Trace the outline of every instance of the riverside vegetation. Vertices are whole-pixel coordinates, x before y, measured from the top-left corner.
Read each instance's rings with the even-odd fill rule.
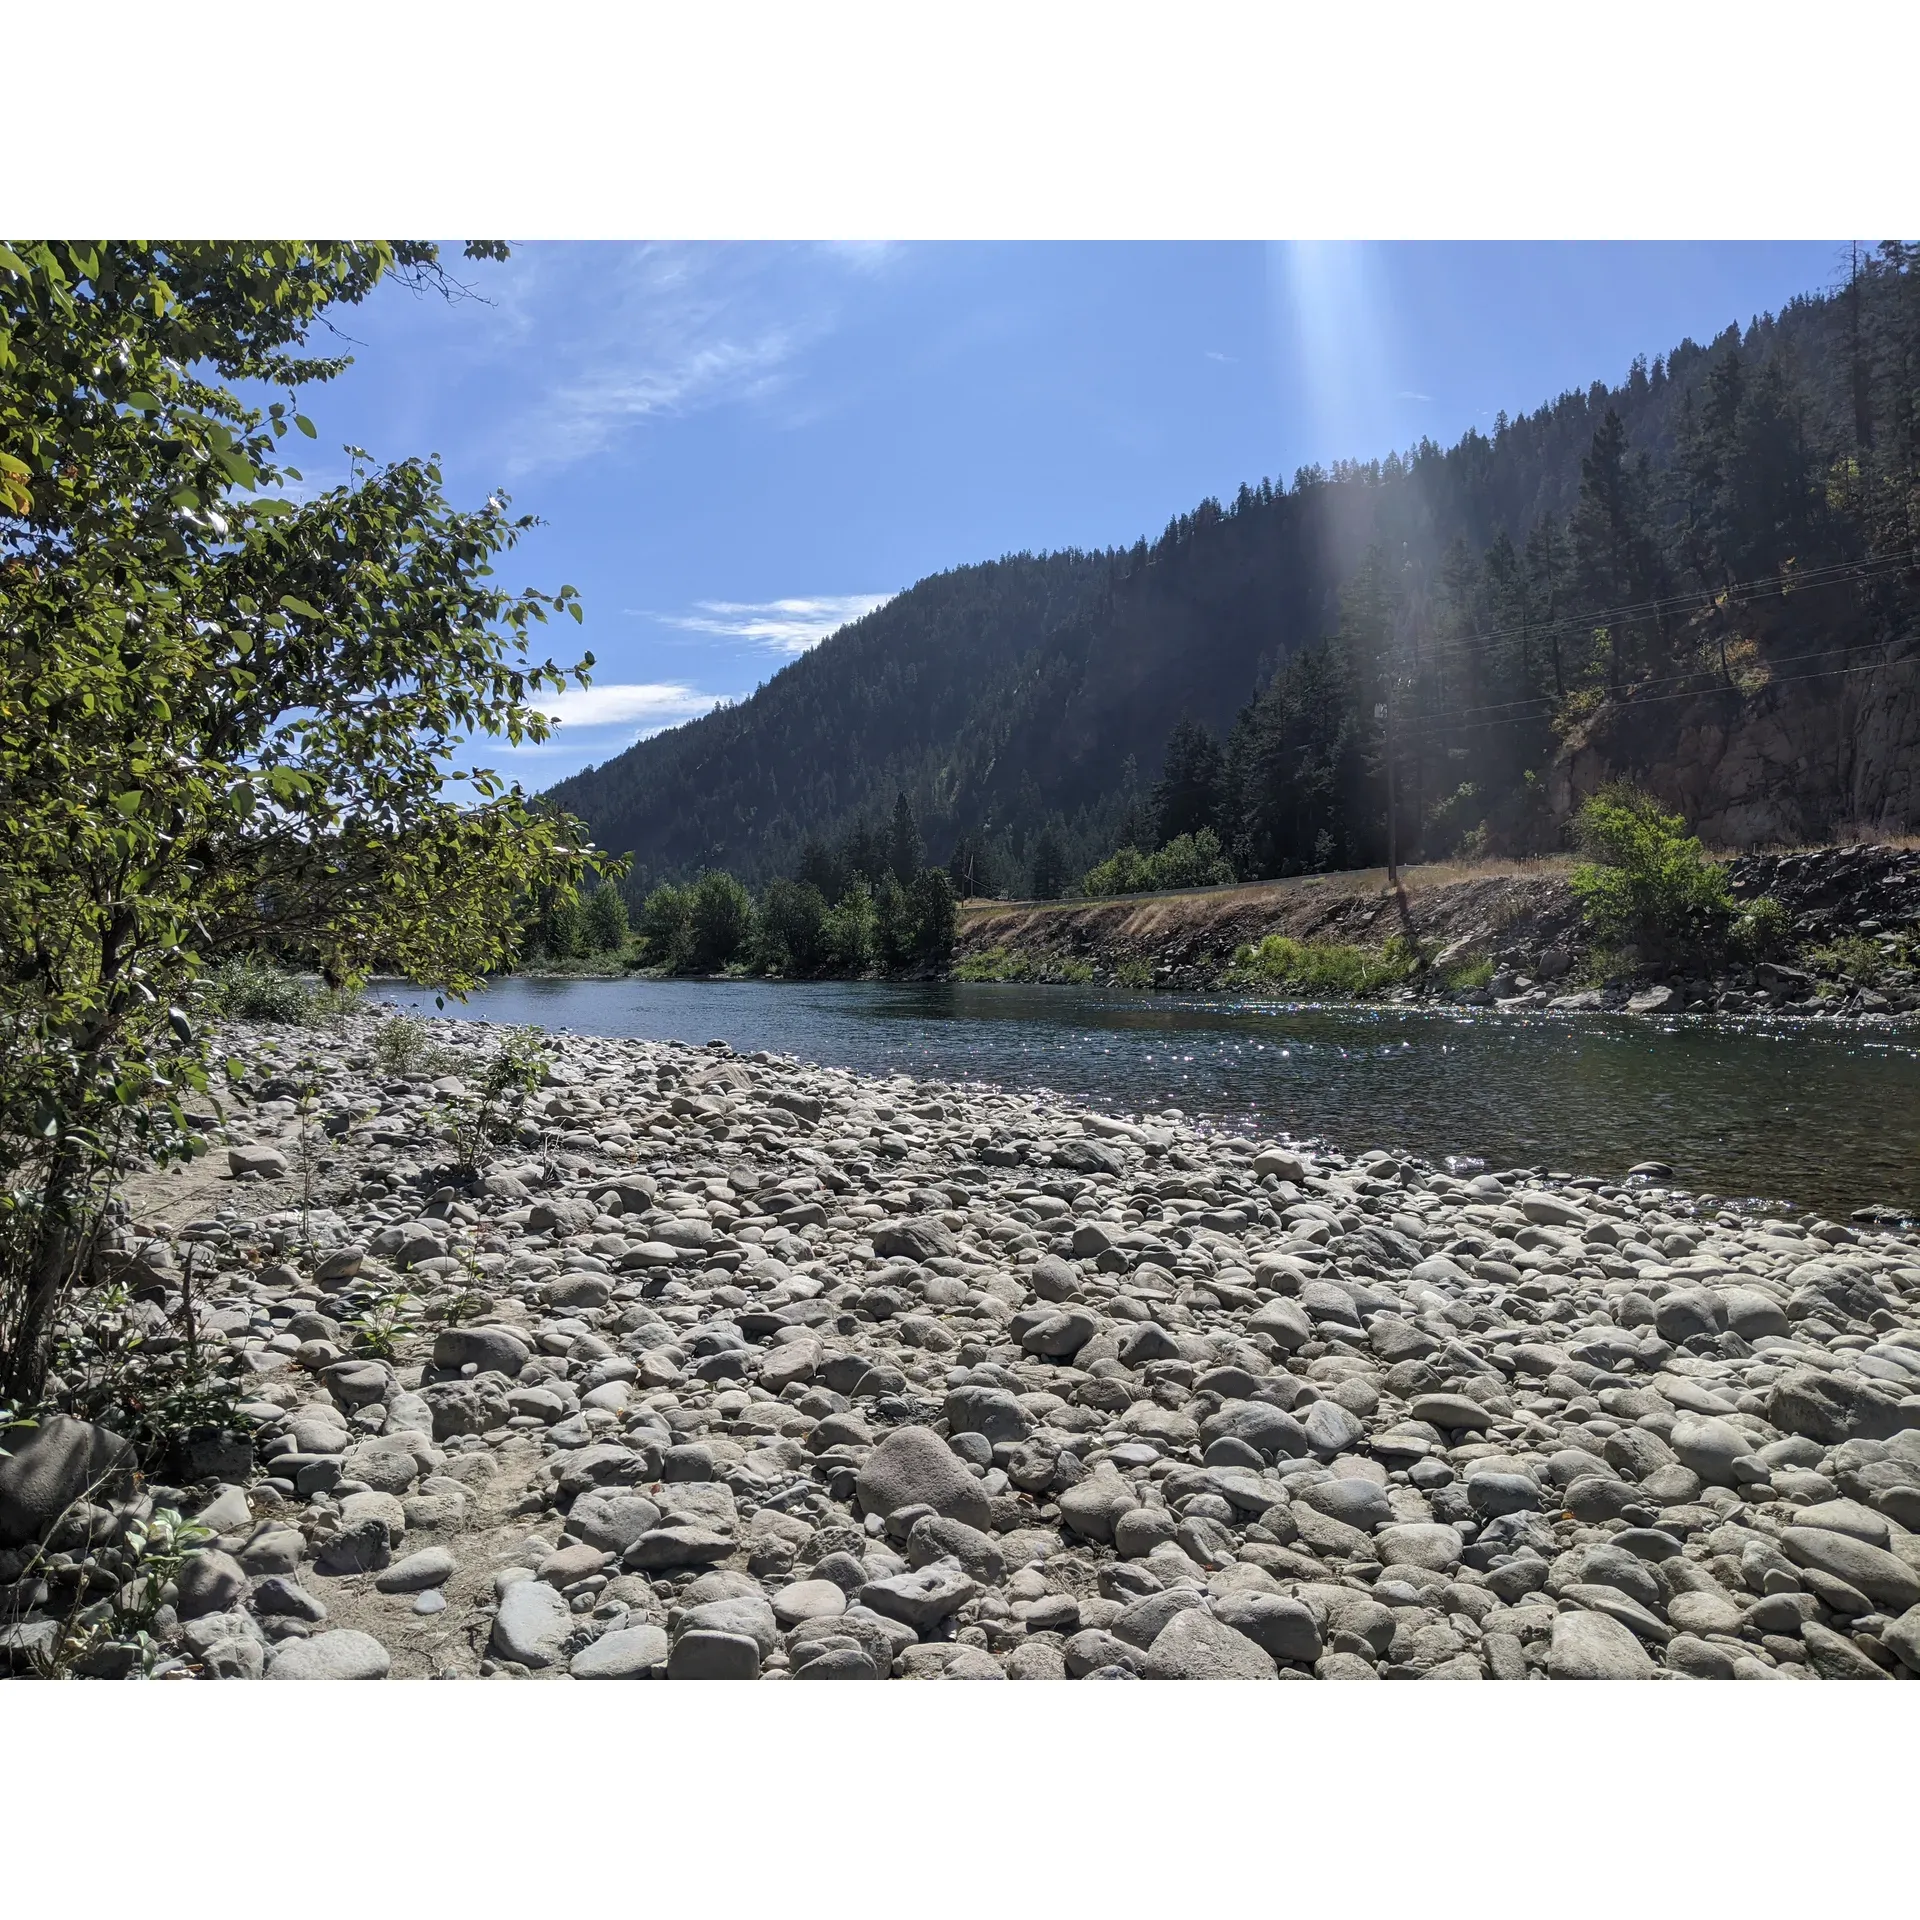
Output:
[[[1115,1117],[988,1089],[877,1079],[709,1046],[513,1034],[357,1012],[316,1029],[228,1027],[211,1044],[230,1091],[208,1121],[209,1159],[137,1179],[103,1249],[104,1273],[60,1356],[61,1389],[80,1408],[191,1380],[202,1417],[168,1452],[142,1455],[105,1423],[54,1414],[0,1462],[0,1647],[16,1671],[175,1678],[819,1679],[1905,1679],[1920,1674],[1920,1243],[1908,1225],[1765,1218],[1683,1194],[1652,1164],[1617,1186],[1516,1168],[1463,1180],[1409,1157],[1205,1133],[1171,1110]]]

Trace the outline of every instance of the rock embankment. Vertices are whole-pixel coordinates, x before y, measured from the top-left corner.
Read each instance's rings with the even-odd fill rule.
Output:
[[[486,1171],[449,1171],[439,1131],[498,1039],[476,1023],[435,1027],[456,1067],[429,1085],[374,1072],[369,1017],[304,1046],[319,1064],[322,1203],[299,1207],[310,1128],[272,1081],[225,1129],[226,1191],[203,1217],[122,1247],[153,1340],[178,1339],[184,1264],[240,1405],[235,1430],[197,1436],[183,1485],[133,1485],[117,1442],[80,1422],[51,1421],[0,1465],[6,1657],[29,1670],[90,1619],[84,1671],[206,1677],[1154,1679],[1907,1678],[1920,1672],[1920,1245],[1911,1234],[1698,1208],[1651,1167],[1620,1187],[1518,1169],[1464,1181],[1399,1154],[1341,1155],[1200,1132],[1174,1111],[1120,1119],[986,1090],[861,1077],[710,1047],[556,1036],[550,1077]],[[118,1539],[154,1500],[196,1511],[211,1537],[177,1569],[143,1645],[113,1636]]]
[[[1769,898],[1781,908],[1781,935],[1764,957],[1737,954],[1670,964],[1595,954],[1564,863],[1540,862],[1514,869],[1409,868],[1399,897],[1378,872],[1309,876],[1178,895],[1052,903],[971,903],[961,918],[956,963],[1000,961],[1009,977],[1202,991],[1256,986],[1233,968],[1237,952],[1275,934],[1306,943],[1381,950],[1396,936],[1419,947],[1425,964],[1406,981],[1372,996],[1402,1005],[1441,1003],[1530,1011],[1769,1016],[1877,1023],[1920,1013],[1920,848],[1854,845],[1741,855],[1726,866],[1731,895],[1742,909]]]

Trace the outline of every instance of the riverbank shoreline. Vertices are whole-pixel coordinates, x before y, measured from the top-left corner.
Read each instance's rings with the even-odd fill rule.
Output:
[[[468,1163],[498,1031],[469,1020],[428,1023],[436,1056],[401,1074],[382,1062],[379,1013],[312,1030],[226,1029],[215,1044],[249,1069],[200,1162],[135,1180],[115,1256],[155,1345],[179,1339],[183,1273],[232,1405],[228,1423],[85,1517],[104,1537],[143,1501],[200,1512],[210,1533],[172,1577],[147,1639],[56,1605],[86,1539],[5,1543],[5,1658],[24,1671],[84,1639],[79,1670],[174,1677],[815,1678],[1885,1678],[1920,1669],[1920,1237],[1905,1231],[1703,1205],[1650,1167],[1621,1183],[1511,1168],[1462,1179],[1405,1153],[1318,1150],[1196,1126],[1175,1109],[1107,1115],[1052,1097],[806,1066],[768,1052],[548,1032],[545,1074]]]

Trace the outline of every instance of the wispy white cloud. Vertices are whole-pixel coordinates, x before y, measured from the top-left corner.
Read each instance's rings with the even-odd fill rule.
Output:
[[[571,465],[607,452],[639,425],[725,406],[763,402],[794,387],[808,352],[838,327],[850,280],[892,271],[898,249],[871,245],[792,249],[648,244],[640,247],[536,250],[493,337],[496,353],[524,354],[528,314],[544,316],[541,338],[549,365],[539,391],[506,429],[505,463],[515,477]]]
[[[739,696],[701,691],[683,683],[610,683],[570,689],[541,699],[538,706],[565,727],[586,730],[644,723],[639,737],[711,710],[717,704],[729,704]]]
[[[1396,399],[1428,403],[1432,402],[1433,396],[1425,393],[1409,390],[1401,390],[1396,395]]]
[[[1203,352],[1208,359],[1225,364],[1238,364],[1237,357],[1216,350],[1208,349]]]
[[[841,627],[885,605],[894,594],[856,594],[782,599],[759,603],[701,601],[686,615],[646,615],[681,630],[717,636],[759,646],[788,655],[802,655]]]

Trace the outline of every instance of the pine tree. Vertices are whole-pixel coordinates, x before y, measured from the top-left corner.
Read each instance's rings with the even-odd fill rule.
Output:
[[[1070,883],[1072,871],[1059,835],[1054,826],[1050,824],[1043,828],[1035,843],[1032,855],[1030,883],[1034,899],[1049,899],[1061,897]]]
[[[1167,741],[1161,776],[1152,789],[1156,845],[1164,845],[1182,835],[1189,835],[1220,824],[1224,757],[1220,742],[1208,729],[1185,716],[1174,727]]]
[[[915,815],[905,793],[901,792],[897,796],[886,840],[886,859],[888,870],[902,887],[909,886],[924,864],[925,846]]]
[[[1621,611],[1658,597],[1660,566],[1651,523],[1646,465],[1629,457],[1627,431],[1616,410],[1610,405],[1583,461],[1580,494],[1571,529],[1580,585],[1588,610],[1599,617],[1596,631],[1606,636],[1608,689],[1616,698],[1624,691],[1625,669],[1648,622],[1647,614]]]

